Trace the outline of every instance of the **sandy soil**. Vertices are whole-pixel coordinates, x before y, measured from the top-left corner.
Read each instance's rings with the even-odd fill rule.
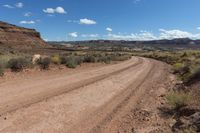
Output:
[[[166,64],[153,60],[142,58],[134,57],[127,61],[107,66],[93,67],[81,70],[74,70],[73,73],[69,73],[62,71],[55,74],[51,73],[42,75],[41,76],[37,75],[29,77],[17,78],[14,80],[3,80],[0,85],[0,132],[5,133],[71,133],[84,133],[89,132],[94,133],[101,132],[105,133],[128,132],[133,132],[133,130],[140,133],[147,132],[170,132],[168,122],[159,116],[159,111],[158,107],[162,104],[163,100],[162,96],[166,93],[169,82],[174,79],[168,72],[168,67]]]

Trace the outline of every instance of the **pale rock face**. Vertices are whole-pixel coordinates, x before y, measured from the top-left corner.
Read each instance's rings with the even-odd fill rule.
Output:
[[[41,55],[40,54],[37,54],[33,55],[32,59],[32,63],[34,64],[38,63],[36,62],[41,59]]]

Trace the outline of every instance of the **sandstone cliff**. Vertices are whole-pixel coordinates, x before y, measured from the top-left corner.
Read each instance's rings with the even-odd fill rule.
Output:
[[[10,24],[0,21],[0,46],[4,46],[18,48],[37,48],[46,47],[47,45],[45,41],[41,39],[40,35],[39,31],[38,33],[35,29],[29,29],[21,27],[20,27]]]

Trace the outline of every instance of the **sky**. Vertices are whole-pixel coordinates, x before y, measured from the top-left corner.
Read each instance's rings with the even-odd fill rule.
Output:
[[[65,41],[88,40],[104,39],[117,40],[151,40],[164,39],[183,38],[200,39],[200,0],[0,0],[0,21],[3,21],[27,28],[33,28],[40,32],[43,39],[50,41]]]

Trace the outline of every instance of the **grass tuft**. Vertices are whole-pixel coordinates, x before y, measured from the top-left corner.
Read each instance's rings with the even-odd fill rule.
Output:
[[[180,91],[173,91],[169,93],[166,97],[167,100],[169,105],[174,109],[177,110],[181,108],[182,107],[186,106],[190,104],[192,100],[192,98],[190,94],[182,91],[178,92]]]

